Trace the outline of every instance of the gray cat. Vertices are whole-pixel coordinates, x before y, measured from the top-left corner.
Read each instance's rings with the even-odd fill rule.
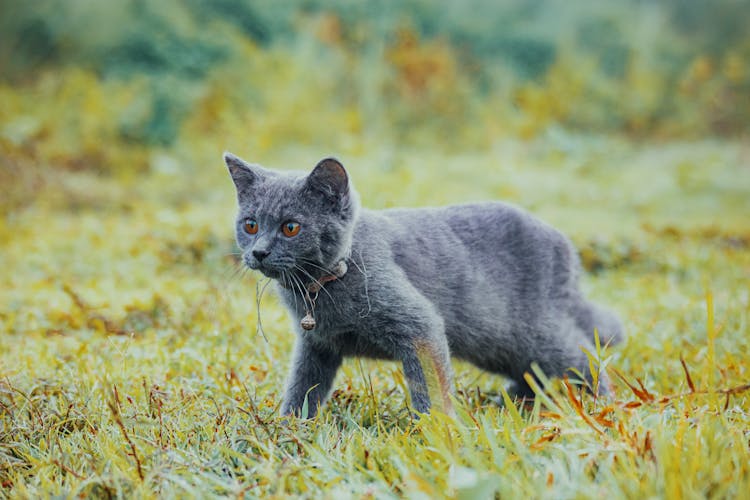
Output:
[[[591,382],[588,360],[580,346],[591,349],[596,328],[603,343],[620,341],[623,333],[616,315],[585,300],[578,287],[580,267],[575,249],[564,235],[521,210],[503,203],[479,203],[440,208],[363,210],[343,164],[332,158],[323,159],[308,175],[270,171],[225,152],[224,159],[237,190],[239,209],[235,234],[246,266],[276,280],[281,298],[295,320],[297,337],[291,372],[281,408],[282,413],[300,415],[307,402],[307,417],[314,416],[329,394],[336,373],[345,356],[361,356],[401,361],[414,410],[425,413],[433,406],[449,412],[452,377],[450,355],[467,360],[482,369],[509,377],[513,382],[509,392],[517,398],[534,397],[524,377],[534,362],[549,376],[561,376],[573,368]],[[606,379],[600,379],[599,392],[608,392]]]

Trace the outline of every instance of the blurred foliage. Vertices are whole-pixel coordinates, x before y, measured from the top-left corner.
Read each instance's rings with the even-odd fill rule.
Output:
[[[111,172],[127,166],[137,171],[147,166],[140,147],[170,147],[180,140],[221,142],[221,138],[241,135],[250,149],[262,151],[283,144],[317,144],[333,149],[370,142],[405,144],[436,144],[455,149],[485,148],[502,136],[533,137],[555,126],[654,137],[688,137],[746,134],[750,121],[750,7],[742,0],[648,2],[643,0],[562,3],[549,0],[396,1],[364,2],[308,0],[301,2],[262,0],[189,0],[94,2],[79,0],[2,0],[0,27],[0,145],[4,156]]]

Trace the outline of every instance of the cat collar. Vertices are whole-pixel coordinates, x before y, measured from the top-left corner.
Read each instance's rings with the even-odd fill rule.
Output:
[[[326,283],[342,278],[346,274],[348,267],[345,261],[341,260],[332,270],[332,274],[324,276],[307,284],[305,293],[307,301],[305,301],[306,306],[309,301],[310,309],[306,308],[306,315],[301,319],[300,324],[303,329],[307,331],[312,330],[317,325],[313,315],[315,306],[315,302],[320,291]]]

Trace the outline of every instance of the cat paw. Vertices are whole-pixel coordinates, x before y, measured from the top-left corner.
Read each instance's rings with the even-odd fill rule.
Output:
[[[522,385],[515,382],[512,382],[505,386],[505,390],[512,401],[519,407],[529,407],[533,406],[535,398],[535,394],[529,386],[525,384]],[[500,408],[505,408],[505,399],[502,394],[492,397],[493,402],[497,404]]]

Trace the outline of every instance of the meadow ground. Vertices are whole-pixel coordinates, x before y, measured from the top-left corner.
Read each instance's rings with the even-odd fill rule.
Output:
[[[624,344],[594,355],[613,380],[615,397],[596,400],[569,392],[561,382],[532,408],[498,407],[490,399],[499,393],[504,380],[456,362],[456,419],[440,415],[414,420],[408,411],[403,379],[397,364],[349,359],[337,378],[332,400],[316,420],[284,422],[276,416],[293,340],[287,317],[270,292],[257,304],[258,277],[237,269],[233,239],[234,192],[217,150],[205,152],[197,167],[165,154],[152,156],[151,173],[127,177],[51,171],[31,204],[0,217],[0,496],[255,497],[298,495],[307,497],[512,498],[750,498],[750,148],[739,142],[641,144],[610,138],[552,132],[535,141],[502,141],[482,152],[446,155],[433,151],[401,148],[341,153],[367,207],[431,205],[498,198],[523,206],[569,234],[579,248],[587,271],[583,286],[591,297],[619,311],[630,336]],[[248,150],[234,152],[270,166],[309,168],[325,153],[302,148],[254,159]]]

